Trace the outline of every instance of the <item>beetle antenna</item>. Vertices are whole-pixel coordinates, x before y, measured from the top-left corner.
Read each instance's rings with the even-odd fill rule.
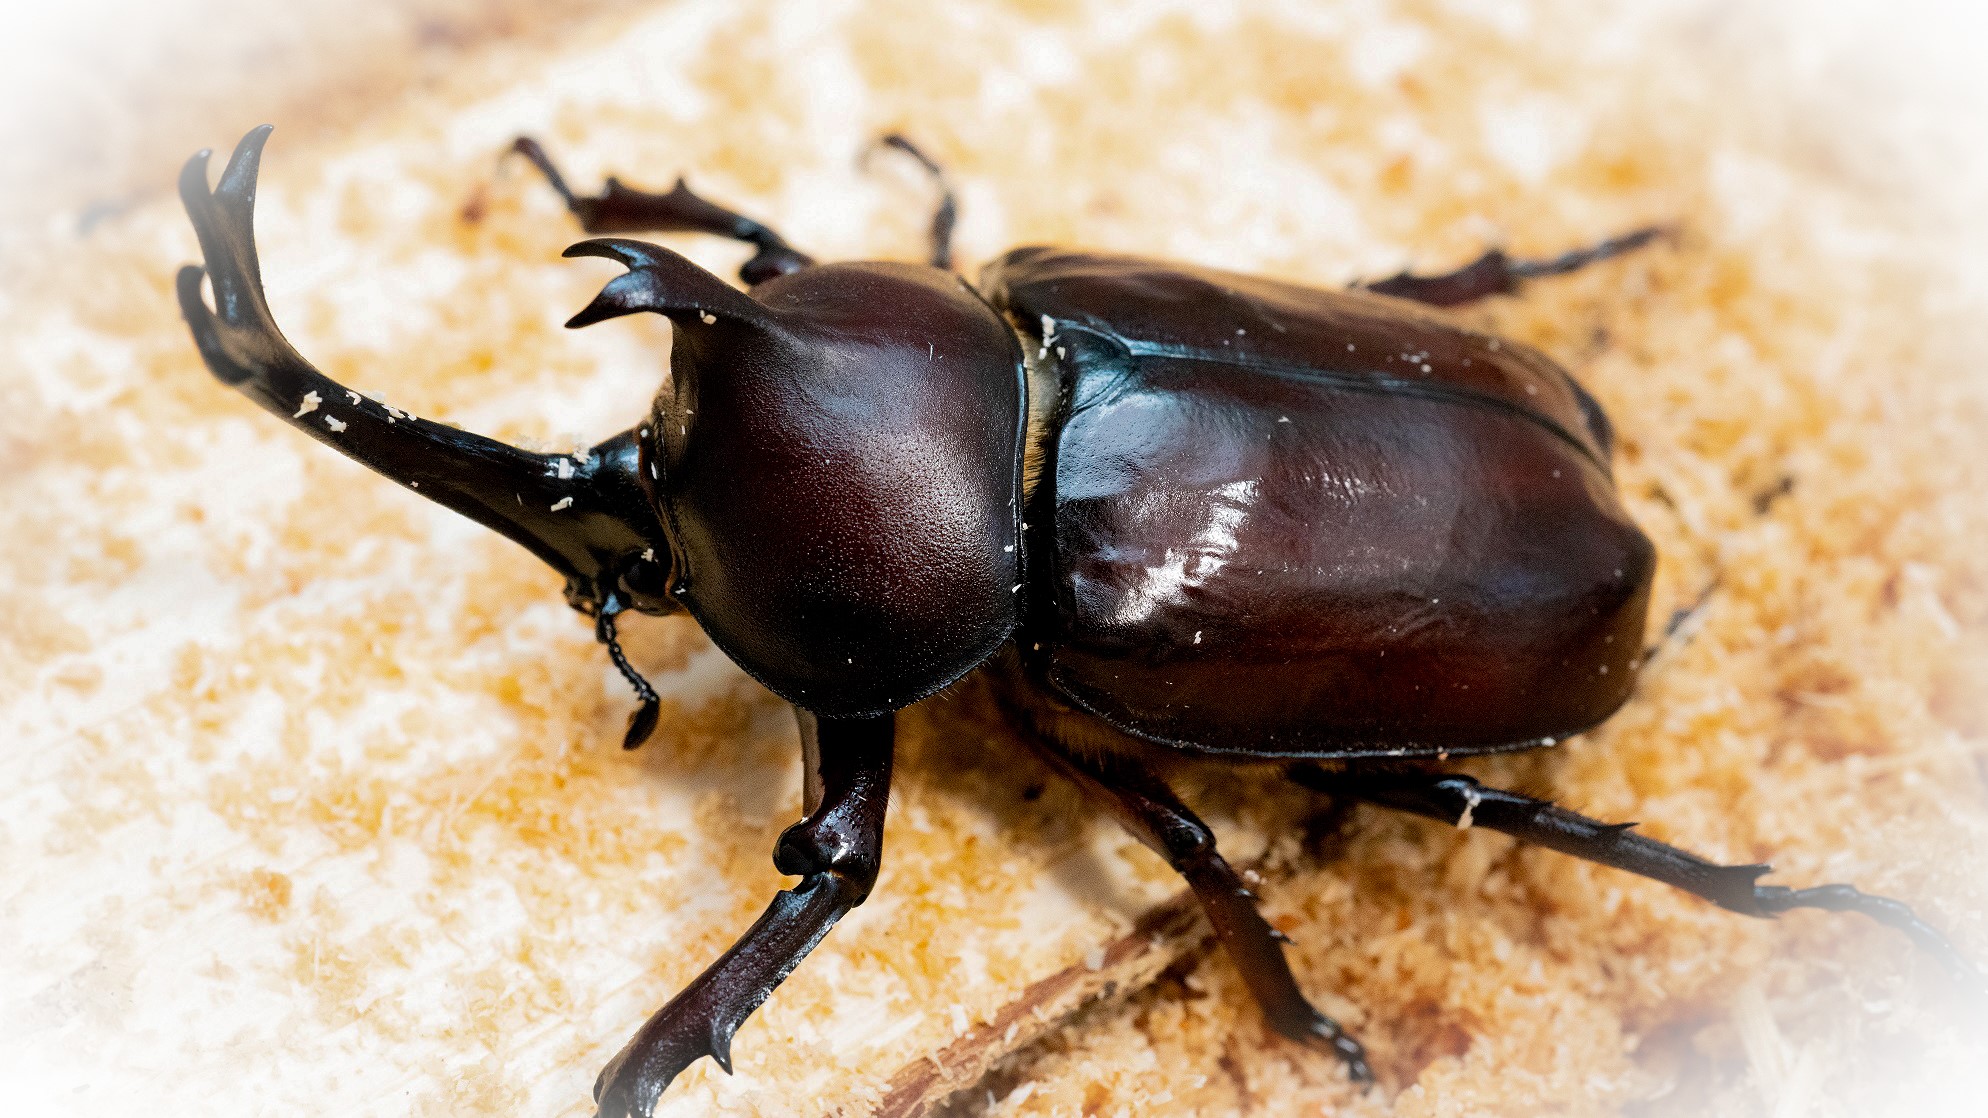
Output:
[[[640,746],[651,736],[659,721],[660,703],[659,697],[647,680],[630,664],[619,644],[614,619],[619,610],[616,603],[602,606],[596,618],[596,638],[606,646],[613,664],[634,689],[641,705],[630,717],[623,744],[624,749],[632,750]]]

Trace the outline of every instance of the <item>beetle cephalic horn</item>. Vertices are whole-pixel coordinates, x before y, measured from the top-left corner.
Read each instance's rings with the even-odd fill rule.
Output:
[[[579,454],[540,454],[415,416],[351,389],[314,368],[284,337],[266,303],[252,225],[259,159],[270,128],[263,126],[245,136],[214,189],[207,186],[207,151],[192,157],[182,173],[178,187],[203,251],[205,266],[188,265],[178,273],[177,296],[200,355],[215,377],[304,433],[391,479],[516,541],[567,577],[570,601],[605,610],[624,570],[667,538],[640,484],[637,432],[624,432]],[[214,307],[203,298],[203,277],[213,286]]]
[[[592,303],[565,323],[568,328],[578,328],[611,318],[641,311],[660,313],[683,325],[726,319],[759,325],[765,324],[769,314],[763,305],[675,252],[644,242],[621,238],[602,238],[578,242],[563,252],[565,257],[592,256],[618,260],[631,271],[609,282]]]

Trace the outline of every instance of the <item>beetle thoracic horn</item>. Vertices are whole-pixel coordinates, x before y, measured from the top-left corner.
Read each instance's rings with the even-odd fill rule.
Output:
[[[568,328],[578,328],[612,318],[647,310],[670,317],[679,325],[712,324],[720,318],[762,326],[769,320],[766,307],[675,252],[644,242],[620,238],[601,238],[576,243],[563,252],[566,257],[595,256],[619,261],[631,271],[609,282],[592,303],[565,323]]]

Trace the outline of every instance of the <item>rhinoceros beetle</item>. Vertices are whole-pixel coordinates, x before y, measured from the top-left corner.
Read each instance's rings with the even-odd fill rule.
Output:
[[[517,141],[589,233],[695,230],[754,244],[741,291],[666,248],[622,238],[583,240],[566,251],[626,266],[568,327],[648,310],[672,321],[671,376],[643,421],[582,454],[535,454],[399,411],[329,380],[287,344],[264,301],[251,214],[267,126],[248,134],[211,191],[205,150],[186,164],[179,187],[207,264],[180,270],[177,297],[211,373],[324,444],[518,542],[552,566],[641,700],[623,744],[633,749],[656,726],[658,702],[615,640],[619,614],[688,612],[732,661],[795,708],[805,752],[805,816],[778,838],[775,866],[799,878],[731,948],[644,1025],[599,1076],[598,1114],[646,1116],[674,1075],[705,1054],[727,1068],[733,1033],[876,880],[892,767],[893,713],[983,671],[1022,737],[1183,876],[1273,1028],[1338,1055],[1356,1080],[1371,1077],[1360,1046],[1306,1000],[1244,881],[1161,775],[1167,760],[1283,764],[1293,780],[1334,797],[1496,831],[1673,885],[1735,912],[1763,917],[1802,907],[1857,911],[1904,931],[1974,989],[1981,973],[1903,904],[1843,885],[1763,886],[1764,865],[1726,865],[1439,767],[1448,758],[1550,746],[1599,723],[1628,698],[1639,667],[1655,550],[1618,502],[1611,478],[1612,427],[1593,397],[1542,353],[1462,327],[1427,307],[1463,304],[1638,247],[1652,229],[1542,262],[1489,253],[1463,270],[1332,291],[1130,256],[1036,246],[1007,252],[970,284],[948,268],[953,198],[938,167],[897,136],[885,141],[923,161],[942,193],[928,263],[815,263],[772,230],[689,191],[643,192],[611,179],[597,196],[575,195],[535,141]]]

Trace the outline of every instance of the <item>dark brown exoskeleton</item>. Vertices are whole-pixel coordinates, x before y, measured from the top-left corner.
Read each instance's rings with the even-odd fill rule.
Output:
[[[1757,883],[1767,866],[1728,866],[1436,766],[1445,758],[1548,746],[1597,724],[1627,699],[1638,669],[1655,552],[1617,501],[1610,475],[1611,426],[1591,396],[1541,353],[1460,327],[1435,312],[1637,247],[1649,230],[1542,263],[1489,254],[1462,271],[1334,292],[1131,257],[1036,247],[1008,252],[972,286],[946,268],[953,203],[936,166],[898,137],[885,141],[924,162],[942,189],[930,265],[813,262],[764,226],[677,188],[655,195],[610,180],[600,196],[575,196],[535,142],[515,146],[545,173],[588,232],[703,231],[756,244],[742,292],[664,248],[619,238],[584,241],[567,251],[627,266],[569,326],[650,310],[673,321],[672,377],[644,421],[579,456],[538,455],[415,417],[347,390],[310,366],[282,337],[263,298],[250,220],[265,127],[248,135],[211,192],[202,151],[179,183],[208,265],[181,270],[178,298],[212,373],[327,445],[519,542],[553,566],[643,700],[624,743],[636,747],[656,724],[657,700],[615,643],[618,614],[688,611],[726,655],[796,709],[805,751],[806,815],[778,840],[776,867],[799,878],[742,938],[636,1033],[595,1084],[601,1116],[647,1115],[674,1075],[704,1054],[726,1066],[733,1032],[876,880],[891,772],[894,713],[984,667],[1025,738],[1183,875],[1276,1030],[1338,1053],[1356,1079],[1370,1077],[1360,1046],[1303,997],[1253,896],[1159,773],[1167,759],[1286,764],[1293,779],[1337,798],[1477,825],[1668,883],[1747,916],[1811,907],[1861,912],[1902,930],[1976,990],[1982,975],[1904,905],[1838,884],[1799,889]]]

